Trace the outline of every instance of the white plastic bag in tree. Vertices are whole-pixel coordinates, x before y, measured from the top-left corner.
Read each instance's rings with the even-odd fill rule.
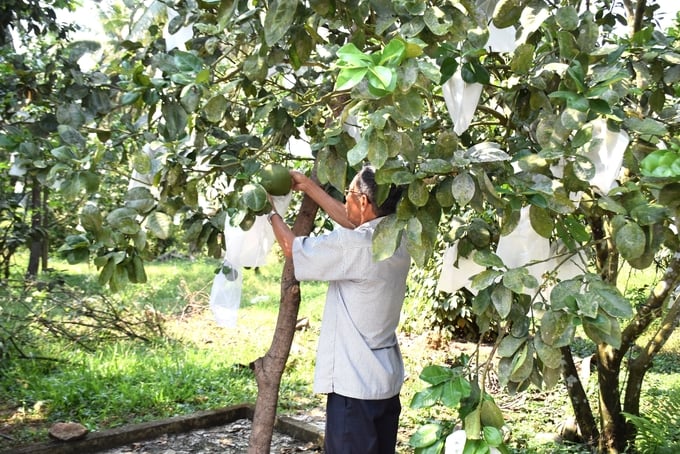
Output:
[[[590,181],[593,186],[597,186],[600,190],[606,193],[616,186],[616,181],[620,173],[623,161],[623,156],[629,142],[629,136],[624,130],[616,131],[612,131],[607,127],[607,123],[605,119],[597,119],[592,122],[593,129],[591,145],[586,155],[591,160],[595,166],[595,175]]]
[[[541,236],[534,231],[530,223],[529,211],[530,207],[528,206],[522,209],[519,223],[515,229],[507,235],[500,237],[498,244],[496,253],[503,261],[508,268],[516,268],[524,266],[535,261],[538,262],[527,267],[528,272],[536,278],[540,284],[543,279],[543,275],[548,269],[549,265],[546,260],[550,258],[551,253],[549,240]]]
[[[255,222],[249,230],[245,231],[237,227],[232,226],[227,222],[225,228],[225,245],[226,249],[225,260],[237,267],[254,267],[263,266],[266,262],[267,257],[275,240],[272,229],[267,220],[267,216],[257,216]],[[280,214],[286,212],[292,196],[289,194],[284,196],[278,196],[272,197],[272,201],[276,209]]]
[[[445,454],[463,454],[467,438],[465,430],[460,429],[455,431],[448,435],[445,441]]]
[[[497,28],[492,22],[488,24],[489,34],[489,38],[487,42],[487,46],[491,52],[497,52],[501,53],[506,52],[510,53],[514,52],[517,47],[516,40],[516,28],[512,26],[501,29]]]
[[[184,26],[177,29],[174,33],[170,33],[169,28],[169,24],[180,14],[168,6],[167,10],[168,20],[163,32],[163,36],[166,43],[166,51],[168,52],[176,48],[183,51],[187,49],[186,43],[193,38],[193,28],[190,26]]]
[[[475,294],[477,293],[471,288],[471,278],[486,268],[477,264],[470,258],[462,257],[458,257],[458,244],[456,243],[446,250],[442,259],[442,268],[438,282],[437,291],[442,292],[454,293],[460,289],[466,287]],[[458,259],[458,265],[455,266],[456,259]]]
[[[273,244],[274,238],[271,227],[267,221],[266,216],[257,216],[254,223],[249,230],[245,231],[240,228],[229,225],[225,226],[225,244],[226,248],[225,259],[236,267],[255,267],[262,266],[266,263],[266,259]]]
[[[462,80],[460,69],[455,72],[453,76],[442,85],[443,93],[447,108],[454,125],[454,132],[459,135],[466,131],[470,124],[476,110],[483,86],[478,83],[469,84]]]
[[[240,299],[242,291],[242,267],[256,267],[264,265],[275,240],[272,229],[267,220],[267,216],[258,216],[250,229],[246,231],[232,226],[227,222],[225,228],[225,241],[226,249],[223,267],[223,272],[218,273],[215,277],[211,291],[210,305],[218,325],[225,327],[234,327],[236,323],[237,312],[240,306]],[[290,193],[284,196],[273,196],[271,200],[276,210],[280,213],[285,213],[292,197]]]
[[[623,161],[623,156],[630,140],[629,136],[624,130],[612,131],[607,127],[606,119],[597,119],[591,122],[592,130],[592,139],[584,154],[593,164],[595,172],[594,176],[589,180],[592,186],[599,188],[605,194],[617,185],[616,181],[620,174]],[[562,178],[564,165],[563,160],[551,167],[551,171],[556,178]],[[576,203],[579,203],[582,197],[582,193],[572,194],[569,198]]]
[[[237,314],[239,308],[242,289],[242,275],[241,271],[227,262],[225,262],[221,271],[215,275],[210,296],[210,307],[218,326],[232,328],[236,326]]]

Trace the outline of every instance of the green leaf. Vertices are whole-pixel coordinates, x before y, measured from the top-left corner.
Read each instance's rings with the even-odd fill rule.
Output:
[[[423,180],[415,180],[408,186],[408,199],[417,207],[422,207],[426,205],[429,199],[429,193],[426,185]]]
[[[192,113],[197,111],[201,97],[201,92],[199,88],[194,84],[186,85],[182,90],[180,101],[181,106],[185,109],[186,112]]]
[[[511,63],[511,70],[518,74],[528,74],[531,69],[534,62],[534,56],[535,46],[529,43],[523,43],[516,48],[513,55]]]
[[[358,67],[367,69],[368,67],[373,65],[373,61],[369,54],[368,56],[362,52],[352,43],[348,43],[341,47],[336,54],[339,61],[337,66],[344,67]]]
[[[440,399],[443,405],[456,410],[460,406],[461,399],[469,397],[471,393],[471,386],[469,382],[462,377],[458,376],[445,382]]]
[[[391,67],[379,66],[372,66],[368,68],[367,78],[370,86],[374,87],[379,90],[383,90],[388,92],[392,92],[395,90],[397,81],[397,73],[395,69]]]
[[[389,157],[389,153],[388,146],[382,134],[373,133],[369,135],[368,155],[369,162],[377,168],[382,168]]]
[[[368,68],[361,67],[359,68],[345,68],[340,71],[336,80],[335,87],[336,91],[346,90],[350,89],[360,83],[368,72]]]
[[[394,104],[401,116],[412,122],[417,122],[421,117],[423,110],[423,100],[417,90],[410,90],[404,93],[396,92],[394,96]]]
[[[222,119],[228,107],[228,102],[226,98],[222,94],[218,94],[209,100],[204,107],[203,111],[205,116],[206,120],[211,123],[219,123]]]
[[[269,5],[264,21],[265,41],[268,46],[272,47],[282,39],[289,29],[293,21],[298,4],[298,0],[272,0]]]
[[[162,104],[162,113],[165,121],[166,135],[165,133],[167,139],[173,141],[179,139],[185,135],[185,129],[188,123],[188,118],[186,112],[178,102],[167,102]]]
[[[525,337],[518,338],[511,335],[507,335],[502,339],[498,349],[498,355],[501,357],[510,357],[514,355],[517,351],[526,341]]]
[[[534,348],[538,356],[545,366],[552,369],[559,368],[561,365],[562,359],[562,355],[559,349],[546,344],[539,333],[538,335],[534,336],[533,341]]]
[[[402,231],[406,223],[398,218],[394,213],[385,217],[378,225],[375,230],[373,238],[373,259],[377,261],[383,260],[392,256],[397,248],[401,239]]]
[[[398,66],[401,62],[406,50],[406,44],[400,39],[395,39],[391,40],[388,44],[383,50],[380,57],[378,64],[382,66]]]
[[[613,317],[618,317],[627,318],[632,316],[633,312],[630,300],[624,297],[616,287],[601,280],[592,280],[589,286],[589,292],[592,292],[593,297],[597,299],[599,308],[608,314]]]
[[[64,143],[71,145],[84,146],[86,141],[80,132],[71,126],[62,124],[58,126],[58,130],[59,136]]]
[[[137,233],[140,229],[139,223],[137,221],[137,211],[131,208],[124,207],[126,208],[118,208],[110,212],[107,216],[107,221],[113,229],[115,229],[125,234],[133,235]]]
[[[429,365],[424,368],[419,376],[420,379],[432,385],[437,385],[446,381],[451,380],[454,376],[454,372],[452,368],[436,365]]]
[[[641,119],[632,117],[628,117],[624,122],[627,128],[644,136],[663,136],[668,134],[668,129],[663,123],[648,117]]]
[[[534,357],[533,344],[529,343],[524,343],[517,353],[513,356],[511,368],[510,380],[517,383],[521,383],[529,378],[533,370]]]
[[[668,209],[664,206],[643,204],[645,205],[639,205],[629,211],[631,216],[640,226],[646,226],[663,222],[670,214]]]
[[[598,302],[592,293],[588,292],[589,293],[575,295],[575,299],[578,307],[578,314],[587,317],[595,317],[598,311]]]
[[[420,164],[420,170],[429,174],[447,174],[453,171],[453,166],[451,162],[443,159],[430,159],[425,161]]]
[[[101,212],[97,206],[92,204],[88,203],[81,209],[80,216],[80,224],[86,231],[97,232],[101,230],[103,222],[103,218]]]
[[[572,238],[579,242],[586,242],[590,241],[591,237],[585,225],[572,215],[568,215],[563,218],[563,222],[568,231]]]
[[[451,187],[454,198],[459,205],[463,207],[467,205],[474,197],[476,190],[476,185],[474,179],[469,173],[464,172],[457,175],[454,179]]]
[[[572,6],[565,6],[558,9],[555,16],[557,24],[563,29],[570,31],[576,30],[578,26],[579,22],[579,18],[577,10]]]
[[[499,256],[492,252],[488,250],[477,250],[473,252],[472,258],[475,263],[479,265],[487,267],[504,268],[504,264],[502,260]]]
[[[440,424],[430,423],[419,427],[409,440],[409,445],[415,448],[421,448],[429,446],[435,443],[441,436],[443,428]]]
[[[597,205],[604,210],[609,211],[616,214],[627,214],[627,211],[625,207],[610,197],[606,196],[601,196],[597,201]]]
[[[422,225],[420,221],[417,217],[413,217],[407,221],[406,236],[409,242],[414,245],[418,246],[422,246],[422,239],[423,229]]]
[[[525,1],[513,0],[500,0],[495,5],[492,16],[493,23],[496,27],[502,29],[514,25],[516,25],[519,20],[526,3]]]
[[[368,154],[369,146],[368,141],[362,137],[356,144],[355,146],[348,151],[347,156],[347,161],[350,166],[354,166],[361,162],[366,158]]]
[[[472,280],[471,285],[474,290],[479,291],[484,289],[497,282],[501,278],[503,274],[501,271],[493,270],[485,270],[475,276]]]
[[[455,202],[452,192],[452,187],[453,177],[448,177],[440,181],[436,188],[435,196],[437,201],[443,208],[447,208],[453,206]]]
[[[156,201],[150,190],[147,187],[140,186],[129,189],[125,198],[125,206],[133,209],[140,214],[145,214],[155,207]]]
[[[483,430],[483,438],[489,446],[495,447],[500,446],[503,442],[503,437],[502,433],[498,428],[491,426],[484,426],[482,430]]]
[[[639,257],[644,253],[646,244],[646,237],[644,232],[640,226],[633,222],[627,221],[624,225],[615,232],[614,241],[619,252],[625,260],[633,260]]]
[[[319,151],[317,158],[317,176],[322,183],[330,182],[337,190],[342,190],[346,187],[347,162],[329,147],[327,147]]]
[[[545,238],[551,238],[555,220],[548,210],[531,204],[529,213],[530,215],[530,224],[534,231]]]
[[[242,188],[241,199],[245,206],[249,208],[252,211],[257,213],[263,210],[267,202],[267,191],[259,184],[247,184]]]
[[[542,340],[548,345],[557,348],[568,345],[572,342],[575,331],[575,326],[573,322],[573,317],[565,312],[549,310],[542,316],[540,333],[541,331]]]
[[[481,423],[480,406],[477,406],[476,408],[465,416],[463,424],[467,439],[470,440],[476,440],[480,439],[482,426]]]
[[[596,343],[603,343],[608,344],[615,348],[620,348],[621,344],[621,331],[620,326],[616,318],[609,316],[603,312],[599,312],[596,318],[583,317],[582,320],[583,329],[587,336]]]
[[[658,197],[658,201],[661,205],[666,206],[670,208],[677,208],[680,204],[680,183],[673,183],[671,184],[666,184],[660,191]]]
[[[171,216],[163,212],[153,211],[146,219],[146,227],[156,238],[163,239],[167,239],[171,237],[172,220]]]
[[[441,9],[435,6],[427,9],[426,10],[423,16],[423,20],[428,28],[434,35],[440,36],[447,33],[451,25],[451,21]]]
[[[532,275],[531,275],[527,269],[523,267],[510,269],[505,273],[504,273],[502,281],[504,286],[516,293],[520,294],[523,293],[527,293],[527,289],[534,289],[538,287],[538,280]]]
[[[552,309],[555,310],[568,309],[566,310],[576,311],[577,305],[575,300],[575,296],[583,293],[584,287],[580,279],[571,279],[558,282],[551,291],[550,296],[550,300]]]
[[[100,181],[99,174],[90,170],[82,170],[84,171],[78,172],[78,176],[88,194],[92,194],[96,193],[99,189],[99,185]]]
[[[197,73],[203,69],[203,62],[201,58],[194,54],[189,52],[183,51],[176,51],[173,57],[173,60],[176,67],[180,72],[188,72]]]
[[[268,68],[266,60],[260,55],[255,52],[244,59],[242,65],[242,70],[244,74],[250,81],[257,82],[262,82],[266,79]]]
[[[416,393],[413,397],[409,408],[417,409],[422,408],[427,408],[431,407],[435,405],[439,402],[441,396],[444,388],[444,384],[439,384],[428,387],[425,389]]]
[[[493,304],[501,319],[505,319],[509,314],[512,307],[513,295],[512,291],[503,285],[497,285],[492,291],[491,295],[491,299]]]

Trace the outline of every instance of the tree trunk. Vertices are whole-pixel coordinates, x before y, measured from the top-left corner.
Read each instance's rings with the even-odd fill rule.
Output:
[[[566,346],[561,348],[563,359],[563,377],[565,381],[577,424],[580,430],[585,443],[591,447],[596,447],[599,437],[598,428],[589,401],[578,374],[573,358],[570,347]]]
[[[278,396],[281,379],[294,337],[300,302],[300,291],[299,282],[295,279],[292,259],[287,259],[282,272],[281,291],[281,302],[275,331],[272,343],[267,353],[253,363],[258,392],[253,419],[248,454],[269,454],[272,439],[278,401]],[[308,234],[312,231],[318,205],[308,197],[304,196],[302,205],[293,227],[293,231],[296,236],[303,236]]]
[[[598,375],[601,432],[599,442],[599,453],[617,453],[624,452],[627,445],[625,420],[622,414],[619,376],[621,363],[612,346],[605,344],[599,344],[597,351],[598,361],[597,365]]]
[[[38,182],[37,178],[33,178],[31,184],[31,200],[30,204],[31,220],[31,225],[30,244],[29,248],[30,254],[27,269],[27,277],[35,277],[38,273],[41,259],[43,255],[43,250],[44,232],[42,228],[42,217],[41,213],[42,207],[42,185]]]
[[[41,225],[42,239],[41,264],[42,270],[45,271],[48,269],[49,245],[49,207],[48,203],[49,197],[49,186],[43,186],[41,212],[42,210]]]

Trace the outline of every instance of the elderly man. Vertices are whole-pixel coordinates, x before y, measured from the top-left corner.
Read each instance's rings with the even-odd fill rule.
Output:
[[[366,165],[354,178],[346,192],[344,205],[329,195],[318,185],[302,173],[291,171],[293,189],[307,193],[340,227],[330,233],[316,237],[297,237],[274,210],[269,216],[275,236],[285,255],[293,260],[297,280],[316,280],[329,282],[316,358],[314,392],[327,394],[325,448],[326,454],[374,454],[395,452],[399,416],[401,409],[399,394],[404,378],[404,367],[397,340],[396,331],[405,294],[410,258],[403,243],[391,257],[377,262],[372,259],[372,237],[377,226],[385,216],[395,212],[402,191],[393,186],[383,204],[376,204],[377,188],[374,168]]]

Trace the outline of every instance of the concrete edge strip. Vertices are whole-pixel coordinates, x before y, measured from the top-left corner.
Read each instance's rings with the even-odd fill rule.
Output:
[[[242,404],[214,410],[203,411],[188,415],[180,416],[162,420],[122,426],[117,428],[89,433],[82,439],[65,442],[55,440],[28,445],[1,452],[0,454],[73,454],[87,452],[92,453],[150,439],[156,438],[164,434],[173,434],[187,432],[197,429],[224,425],[240,419],[252,419],[254,414],[254,407],[249,404]],[[302,441],[313,442],[323,446],[323,431],[313,426],[288,417],[277,417],[275,428],[280,431]]]

